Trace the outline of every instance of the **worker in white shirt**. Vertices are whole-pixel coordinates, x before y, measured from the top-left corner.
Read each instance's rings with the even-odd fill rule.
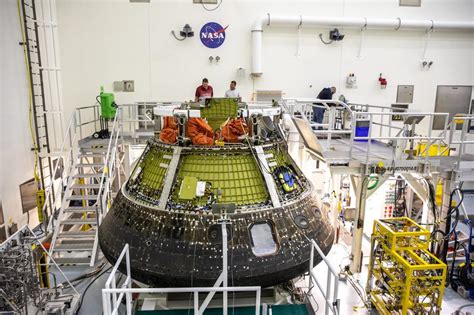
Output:
[[[225,97],[230,98],[237,98],[239,101],[240,103],[241,99],[240,93],[236,88],[236,81],[232,80],[230,84],[230,89],[226,91],[225,96]]]

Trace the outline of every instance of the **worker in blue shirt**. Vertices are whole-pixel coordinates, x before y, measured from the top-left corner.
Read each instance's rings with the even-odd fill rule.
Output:
[[[325,100],[332,100],[332,96],[336,93],[336,87],[332,86],[334,87],[327,88],[323,88],[319,93],[317,97],[318,99]],[[317,123],[321,123],[323,122],[324,114],[326,109],[324,108],[317,107],[313,107],[313,121]],[[321,103],[313,103],[316,105],[324,105]]]

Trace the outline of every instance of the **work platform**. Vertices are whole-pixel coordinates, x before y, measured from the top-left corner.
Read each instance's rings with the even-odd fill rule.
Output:
[[[352,161],[364,162],[368,160],[370,162],[375,162],[383,160],[390,160],[393,155],[393,148],[382,142],[376,140],[372,140],[372,143],[364,142],[351,142],[351,140],[342,138],[329,140],[323,137],[317,139],[323,149],[323,155],[328,163],[333,165],[344,164],[348,164]],[[402,154],[401,158],[406,160],[407,154]],[[370,146],[370,156],[366,157],[369,150]],[[352,151],[349,150],[352,145]]]
[[[286,112],[286,121],[292,120],[288,129],[289,137],[297,130],[306,148],[314,157],[330,166],[365,167],[367,172],[369,167],[382,163],[386,168],[419,169],[420,162],[429,166],[425,171],[437,171],[445,174],[453,172],[457,173],[458,179],[472,180],[474,173],[474,154],[473,149],[474,139],[472,123],[474,116],[468,114],[452,117],[445,113],[409,112],[405,110],[392,111],[392,108],[372,105],[348,104],[338,101],[328,101],[313,99],[297,100],[293,99],[282,102]],[[327,115],[322,123],[313,122],[313,110],[317,108],[324,110]],[[431,130],[434,119],[443,120],[443,130]]]
[[[474,181],[474,155],[471,148],[474,143],[470,122],[474,119],[471,114],[449,120],[448,114],[436,113],[406,113],[406,123],[392,120],[395,113],[390,108],[366,105],[349,104],[333,101],[337,106],[330,106],[319,100],[285,100],[283,104],[282,125],[288,141],[305,151],[335,174],[352,174],[360,177],[369,175],[379,167],[385,168],[386,174],[398,172],[444,177],[452,188],[463,182]],[[112,139],[90,139],[98,124],[98,106],[83,107],[77,110],[72,124],[65,136],[65,146],[61,152],[52,154],[51,158],[62,157],[65,165],[61,178],[68,184],[64,200],[77,199],[87,210],[88,216],[78,216],[84,209],[70,209],[71,216],[63,217],[61,212],[68,213],[68,204],[60,202],[63,196],[62,186],[51,186],[46,199],[60,209],[58,219],[48,230],[55,229],[57,236],[50,252],[65,269],[88,268],[97,264],[100,251],[97,245],[96,226],[100,224],[112,201],[116,191],[113,178],[115,176],[120,187],[120,177],[128,177],[130,165],[128,148],[155,134],[155,123],[146,106],[167,105],[162,103],[138,103],[123,106],[115,120],[116,124],[111,127]],[[90,240],[92,255],[67,257],[84,249],[61,249],[62,240],[55,243],[62,233],[73,237],[81,235]],[[312,110],[313,106],[323,106],[327,113],[327,120],[320,124],[312,123]],[[438,132],[428,128],[435,116],[445,117],[445,127]],[[333,303],[338,299],[337,295],[319,300],[321,306],[325,303]],[[85,179],[84,183],[67,181],[68,178]],[[359,122],[363,122],[365,133],[358,129]],[[84,305],[83,314],[89,314],[91,309]],[[260,107],[273,104],[247,104]],[[116,294],[114,288],[109,288],[110,294]],[[426,144],[418,148],[419,141]],[[74,228],[62,229],[64,225]],[[84,230],[88,224],[92,228]],[[359,250],[353,246],[352,252]],[[71,245],[64,241],[63,246]],[[301,160],[295,155],[294,160]]]

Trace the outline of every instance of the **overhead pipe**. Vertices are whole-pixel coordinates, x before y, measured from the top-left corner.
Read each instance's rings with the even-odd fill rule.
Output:
[[[455,31],[474,31],[474,22],[456,21],[415,20],[409,20],[398,18],[387,19],[359,17],[360,18],[342,17],[331,17],[301,16],[290,16],[272,15],[269,13],[257,19],[254,24],[252,30],[252,76],[257,77],[263,75],[262,62],[262,38],[263,28],[273,26],[300,27],[305,26],[316,27],[320,26],[327,27],[337,27],[373,29],[406,30],[420,30],[431,31],[436,30]]]

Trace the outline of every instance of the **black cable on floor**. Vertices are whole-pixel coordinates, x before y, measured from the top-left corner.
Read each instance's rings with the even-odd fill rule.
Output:
[[[84,299],[86,295],[87,291],[95,281],[101,277],[104,274],[108,271],[112,269],[112,266],[111,266],[105,270],[101,273],[95,278],[91,281],[82,293],[82,295],[78,308],[76,312],[76,314],[78,314],[83,304]]]

